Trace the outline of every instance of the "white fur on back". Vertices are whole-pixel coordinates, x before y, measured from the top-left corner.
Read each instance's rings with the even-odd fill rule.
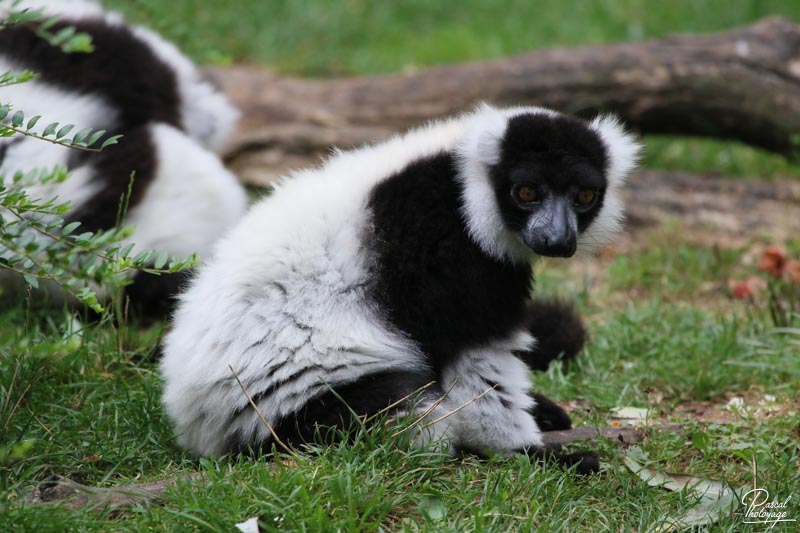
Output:
[[[12,110],[3,122],[8,123],[16,111],[23,111],[27,121],[37,115],[42,116],[36,129],[42,130],[48,123],[57,122],[62,126],[73,124],[80,128],[98,128],[105,124],[116,121],[118,113],[102,96],[71,91],[37,80],[31,82],[0,87],[0,103],[13,105]],[[18,135],[12,138],[0,138],[0,145],[12,145],[7,150],[1,163],[3,173],[10,176],[19,171],[26,172],[34,168],[49,169],[57,165],[65,166],[72,149],[31,138]],[[25,68],[0,53],[0,72],[18,72]],[[66,192],[63,187],[72,188],[72,184],[62,186],[59,195],[63,200],[78,201],[80,193]]]
[[[4,0],[0,5],[0,15],[4,15],[10,12],[11,10],[18,11],[25,9],[40,10],[46,15],[63,15],[75,18],[82,18],[101,15],[103,14],[103,9],[99,2],[88,0],[22,0],[18,3],[8,0]]]
[[[451,148],[459,127],[455,121],[424,128],[375,146],[336,154],[322,168],[299,172],[278,184],[273,194],[255,206],[230,235],[221,241],[215,254],[182,298],[166,342],[161,368],[166,384],[164,400],[168,412],[175,422],[181,443],[200,454],[220,454],[226,439],[237,432],[254,442],[269,436],[251,411],[231,422],[234,413],[246,406],[246,400],[227,365],[231,365],[252,396],[283,383],[258,406],[272,424],[302,406],[308,399],[332,386],[353,381],[365,374],[425,365],[416,345],[382,324],[382,315],[370,305],[364,284],[371,260],[361,240],[369,225],[366,205],[371,188],[416,158]],[[304,371],[302,378],[281,382]]]
[[[158,34],[146,28],[134,27],[134,34],[149,45],[159,58],[170,66],[177,78],[181,107],[181,115],[183,127],[189,135],[211,150],[219,152],[229,138],[239,118],[239,113],[222,92],[205,79],[192,62],[173,44],[165,40]]]

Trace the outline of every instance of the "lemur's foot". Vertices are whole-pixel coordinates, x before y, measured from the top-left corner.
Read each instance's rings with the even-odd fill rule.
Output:
[[[531,397],[535,400],[536,404],[530,411],[541,431],[555,431],[572,429],[571,419],[564,409],[541,394],[531,393]]]
[[[588,475],[599,472],[600,468],[599,458],[596,452],[592,451],[588,451],[565,454],[546,448],[536,448],[528,450],[528,455],[532,458],[548,463],[554,462],[563,468],[568,469],[575,468],[575,472],[579,475]]]

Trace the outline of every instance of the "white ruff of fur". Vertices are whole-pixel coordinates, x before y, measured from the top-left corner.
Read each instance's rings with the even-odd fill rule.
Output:
[[[605,193],[601,210],[587,230],[578,235],[577,253],[584,256],[592,255],[611,242],[620,234],[624,220],[624,214],[621,190],[630,174],[635,168],[641,152],[641,146],[632,135],[628,133],[618,119],[610,114],[596,117],[590,125],[600,136],[605,145],[609,160],[606,175],[608,184]]]
[[[515,262],[527,262],[535,257],[518,236],[505,227],[488,174],[489,168],[500,160],[500,145],[509,120],[514,117],[525,114],[542,114],[556,117],[558,112],[538,107],[517,107],[498,109],[483,103],[472,113],[465,116],[465,132],[456,149],[461,171],[459,177],[464,185],[463,192],[464,220],[474,241],[488,254],[494,257]],[[589,126],[599,134],[609,156],[607,172],[608,187],[604,199],[604,205],[587,232],[578,236],[578,252],[585,253],[595,251],[612,240],[620,231],[622,226],[622,204],[618,191],[635,166],[640,147],[614,116],[602,116],[594,120]]]

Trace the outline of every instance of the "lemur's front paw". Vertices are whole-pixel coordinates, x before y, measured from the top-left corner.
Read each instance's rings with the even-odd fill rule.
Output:
[[[555,431],[572,429],[571,419],[564,409],[541,394],[533,393],[530,396],[535,400],[536,404],[530,411],[541,431]]]

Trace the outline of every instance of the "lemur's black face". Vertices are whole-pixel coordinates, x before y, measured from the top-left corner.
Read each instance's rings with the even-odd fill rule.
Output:
[[[590,225],[602,207],[606,185],[607,152],[600,138],[586,123],[570,117],[527,114],[510,119],[500,147],[500,160],[491,170],[491,177],[502,215],[508,227],[519,234],[525,244],[538,255],[553,257],[570,257],[576,252],[578,235]]]

